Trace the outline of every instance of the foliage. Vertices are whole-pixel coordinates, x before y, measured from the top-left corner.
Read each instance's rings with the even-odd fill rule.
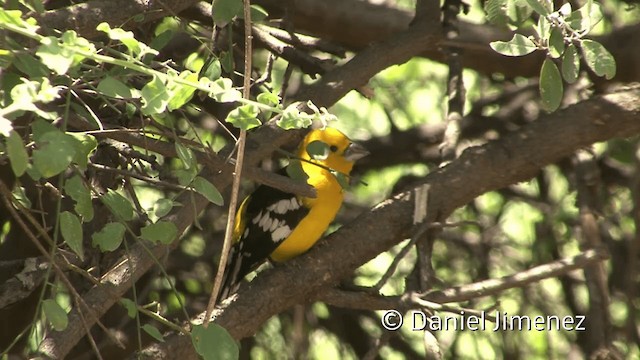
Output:
[[[128,357],[154,343],[163,344],[177,334],[189,334],[194,351],[204,358],[281,357],[409,358],[425,356],[423,332],[404,327],[391,335],[380,327],[382,311],[344,309],[322,302],[299,306],[268,319],[254,337],[239,344],[225,329],[214,322],[205,327],[193,321],[209,297],[225,225],[230,170],[238,128],[258,135],[265,124],[291,131],[331,123],[374,147],[374,155],[363,162],[354,179],[335,173],[346,190],[346,204],[332,231],[417,180],[441,166],[438,150],[443,130],[438,126],[446,116],[447,66],[417,57],[400,66],[376,70],[368,85],[348,83],[361,93],[350,92],[329,111],[314,99],[297,97],[296,90],[309,90],[310,77],[319,77],[347,62],[329,35],[319,40],[278,22],[279,15],[265,2],[251,5],[252,24],[269,30],[267,40],[254,35],[256,45],[250,98],[242,97],[242,1],[214,0],[208,21],[179,12],[151,21],[141,13],[118,25],[106,18],[94,28],[99,35],[87,35],[78,29],[51,28],[43,12],[60,10],[58,2],[5,1],[0,12],[0,179],[1,205],[0,266],[28,263],[34,256],[53,266],[39,269],[41,275],[25,299],[16,293],[15,302],[26,308],[0,307],[0,315],[17,324],[10,337],[0,331],[0,352],[36,357],[50,338],[66,332],[86,307],[84,295],[101,286],[119,286],[108,277],[134,272],[128,261],[142,253],[152,259],[156,270],[127,283],[131,290],[117,297],[117,307],[101,310],[101,326],[124,333],[129,346],[116,357]],[[600,236],[614,258],[605,268],[611,297],[607,312],[615,334],[608,350],[631,358],[639,353],[623,330],[636,325],[635,279],[621,280],[636,262],[619,254],[632,253],[636,229],[637,141],[611,140],[544,169],[531,181],[484,193],[433,228],[431,260],[435,277],[430,287],[437,289],[515,274],[530,268],[578,254],[584,247],[584,208],[594,210]],[[476,18],[517,31],[482,47],[515,58],[541,56],[533,81],[465,69],[466,107],[459,146],[485,143],[537,120],[541,109],[552,113],[567,104],[592,98],[589,86],[614,79],[625,71],[596,34],[611,32],[623,21],[609,9],[621,4],[586,0],[581,6],[534,0],[487,0],[482,10],[472,3]],[[593,314],[592,276],[585,270],[468,301],[452,309],[432,308],[441,316],[459,309],[492,310],[535,316]],[[587,335],[574,332],[443,332],[434,333],[446,358],[488,358],[566,356],[579,348],[586,355],[594,353]],[[426,290],[415,284],[423,253],[412,243],[398,239],[399,244],[356,270],[349,281],[373,294],[393,297]],[[118,348],[106,334],[94,335],[100,350],[81,343],[65,356],[72,359]],[[287,175],[298,182],[305,181],[298,162],[285,150],[288,160]],[[324,156],[327,144],[313,143],[308,150],[312,156]],[[585,205],[583,196],[593,190],[596,204]],[[265,181],[253,162],[251,180]],[[594,173],[582,174],[581,165],[598,167]],[[412,10],[413,2],[399,2],[398,7]],[[339,91],[341,84],[333,82],[328,91]],[[426,309],[421,305],[402,303],[404,307]],[[248,152],[260,146],[249,141]]]

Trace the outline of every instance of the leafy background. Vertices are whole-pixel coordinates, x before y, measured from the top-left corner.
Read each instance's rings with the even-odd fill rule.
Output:
[[[122,358],[139,354],[154,358],[291,358],[638,358],[638,201],[637,118],[640,93],[632,83],[640,77],[638,10],[633,2],[608,1],[550,2],[501,0],[466,3],[455,1],[254,1],[251,10],[254,43],[251,93],[243,97],[244,4],[237,0],[142,3],[137,2],[2,1],[1,21],[0,189],[2,193],[0,255],[0,346],[3,356],[42,354],[67,358]],[[303,195],[310,191],[303,184],[271,173],[284,164],[311,122],[336,126],[373,152],[359,163],[328,243],[289,264],[262,272],[208,328],[196,324],[207,306],[221,250],[233,176],[233,149],[241,131],[249,130],[241,195],[247,194],[259,182]],[[495,309],[518,315],[586,315],[587,331],[423,332],[405,324],[398,333],[382,330],[381,309],[420,309],[440,316]],[[425,223],[413,224],[415,192],[427,192]],[[481,294],[470,287],[497,278],[504,286]],[[508,275],[528,276],[531,267],[546,275],[516,283]],[[437,291],[454,287],[467,298],[440,297]],[[374,205],[387,199],[389,217]]]

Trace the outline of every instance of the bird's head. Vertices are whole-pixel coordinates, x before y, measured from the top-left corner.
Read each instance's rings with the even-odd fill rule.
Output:
[[[367,150],[359,144],[353,142],[345,135],[337,129],[326,127],[328,128],[312,130],[305,138],[301,144],[298,155],[303,159],[325,166],[331,169],[347,175],[351,172],[354,162],[368,154]]]

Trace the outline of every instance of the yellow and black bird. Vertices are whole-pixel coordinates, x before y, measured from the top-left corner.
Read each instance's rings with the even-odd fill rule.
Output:
[[[333,128],[313,129],[302,141],[297,152],[302,170],[307,177],[307,183],[315,189],[317,197],[313,198],[294,195],[264,185],[260,186],[241,203],[236,215],[233,236],[234,243],[226,270],[220,300],[236,291],[241,280],[248,274],[268,259],[274,262],[282,262],[304,253],[318,241],[335,217],[343,202],[343,188],[341,179],[349,175],[356,160],[365,156],[369,153],[361,146],[353,142],[341,132]]]

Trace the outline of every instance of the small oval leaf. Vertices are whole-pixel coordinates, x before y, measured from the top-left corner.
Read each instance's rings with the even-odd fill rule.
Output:
[[[555,111],[560,106],[563,95],[563,86],[561,77],[558,69],[553,61],[549,59],[546,59],[542,66],[539,85],[543,108],[550,112]]]
[[[615,60],[609,51],[601,44],[592,40],[583,40],[581,44],[584,59],[588,67],[598,76],[603,76],[608,80],[613,78],[616,73],[616,65]]]
[[[53,299],[48,299],[43,301],[42,306],[43,311],[47,319],[51,324],[56,331],[62,331],[66,329],[68,324],[68,318],[66,313],[62,307]]]
[[[60,214],[60,230],[64,240],[67,245],[83,260],[83,232],[81,223],[77,216],[67,211]]]
[[[222,327],[214,323],[210,323],[206,328],[202,325],[194,325],[191,332],[191,339],[197,353],[201,355],[206,360],[234,360],[239,358],[239,349],[238,345],[228,332]]]
[[[28,162],[29,158],[23,142],[21,137],[17,132],[12,130],[9,136],[6,141],[7,152],[13,172],[18,177],[22,176],[26,170],[28,166]]]
[[[166,221],[160,221],[153,224],[148,225],[141,229],[141,238],[156,243],[170,244],[176,237],[177,233],[177,228],[174,223]]]
[[[116,216],[118,220],[129,221],[134,219],[135,213],[132,205],[130,201],[118,193],[111,189],[109,189],[107,193],[102,196],[102,199],[112,212]]]
[[[223,197],[216,187],[209,181],[203,178],[198,176],[193,181],[192,185],[195,190],[200,194],[207,198],[211,202],[221,207],[224,203]]]
[[[576,47],[571,43],[567,48],[564,55],[562,59],[562,74],[564,79],[569,83],[574,83],[577,79],[579,74],[580,64],[580,60],[578,56]]]
[[[113,251],[120,247],[123,240],[126,229],[124,225],[116,222],[112,222],[105,225],[100,231],[93,234],[92,237],[92,245],[95,247],[99,247],[102,252]]]
[[[513,38],[507,42],[499,41],[491,42],[490,45],[493,50],[503,55],[510,56],[523,56],[531,53],[538,48],[532,40],[520,34],[514,34]]]

